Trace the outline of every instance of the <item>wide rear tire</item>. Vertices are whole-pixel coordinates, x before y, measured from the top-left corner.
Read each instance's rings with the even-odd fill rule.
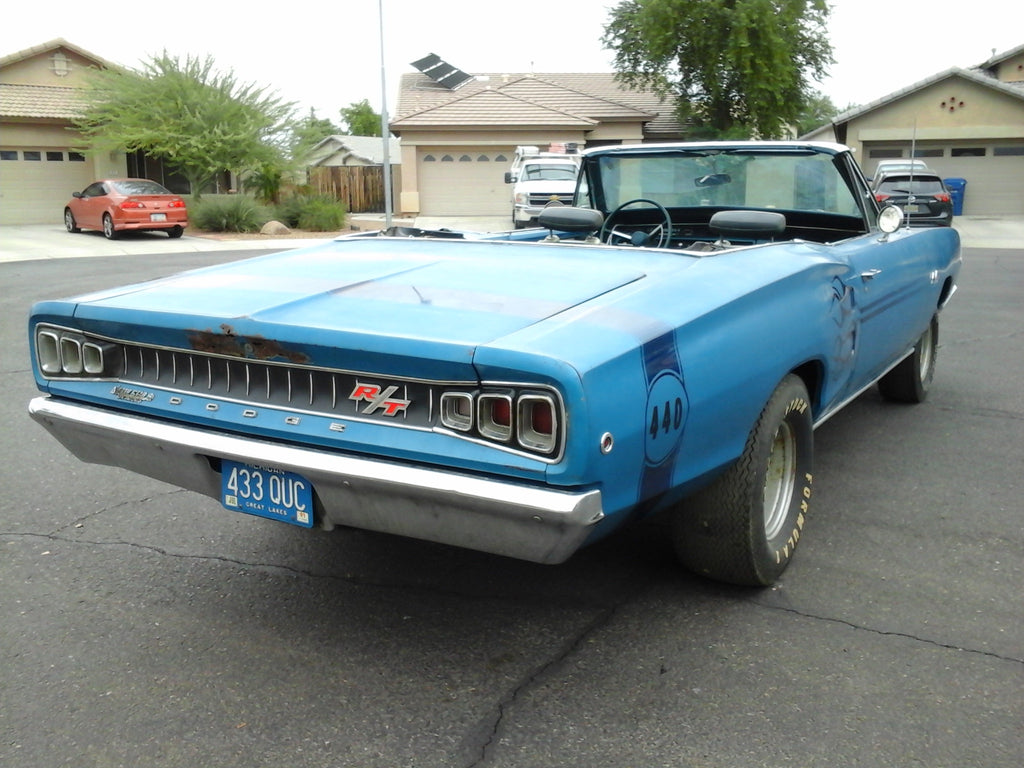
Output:
[[[696,573],[718,580],[741,585],[766,586],[775,583],[792,559],[794,550],[802,535],[810,502],[813,468],[813,415],[806,387],[799,377],[789,374],[773,392],[749,435],[741,457],[707,488],[681,503],[672,516],[672,536],[677,555],[684,566]]]
[[[926,399],[933,379],[936,366],[939,330],[937,315],[932,318],[928,327],[916,344],[912,353],[884,376],[879,382],[879,390],[884,398],[891,401],[909,403],[920,403]]]

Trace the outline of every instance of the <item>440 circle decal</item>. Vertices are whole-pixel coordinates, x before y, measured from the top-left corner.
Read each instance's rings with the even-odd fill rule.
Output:
[[[656,376],[650,386],[647,400],[645,450],[647,463],[657,465],[665,461],[679,445],[685,424],[687,399],[682,381],[677,373],[667,369]]]

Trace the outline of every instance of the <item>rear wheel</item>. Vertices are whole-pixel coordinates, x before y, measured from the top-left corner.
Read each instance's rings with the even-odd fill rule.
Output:
[[[810,502],[813,468],[813,418],[806,387],[798,376],[788,375],[778,386],[765,406],[747,440],[741,457],[707,488],[681,503],[672,518],[672,537],[678,558],[689,570],[718,580],[742,585],[765,586],[773,584],[787,567],[802,533]]]
[[[66,229],[69,233],[80,233],[80,228],[78,227],[73,214],[69,207],[64,210],[64,222]]]
[[[936,314],[931,320],[928,327],[919,339],[910,355],[902,361],[879,381],[879,390],[886,399],[897,402],[916,403],[923,402],[926,398],[933,379],[936,364],[938,340],[938,318]]]
[[[119,233],[115,228],[111,217],[109,213],[104,213],[102,220],[102,228],[103,234],[107,239],[112,240],[119,238]]]
[[[184,229],[181,225],[177,225],[167,230],[168,237],[174,239],[179,238],[183,235]]]

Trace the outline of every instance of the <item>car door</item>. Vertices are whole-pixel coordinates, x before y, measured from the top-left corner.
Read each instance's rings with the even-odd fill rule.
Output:
[[[903,230],[889,237],[869,236],[861,238],[848,258],[852,271],[845,282],[853,294],[853,305],[857,323],[853,368],[852,385],[855,390],[865,387],[880,376],[909,350],[926,327],[936,309],[932,289],[936,279],[930,263],[926,239],[911,231]]]
[[[95,182],[83,190],[81,201],[81,215],[77,217],[80,226],[95,229],[100,229],[103,215],[109,203],[109,186],[102,182]]]

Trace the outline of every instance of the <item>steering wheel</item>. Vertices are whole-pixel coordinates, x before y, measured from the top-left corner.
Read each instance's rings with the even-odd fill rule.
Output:
[[[635,246],[643,246],[659,248],[667,247],[671,243],[672,231],[672,224],[670,214],[664,206],[654,200],[639,198],[625,202],[619,206],[606,217],[599,233],[599,239],[608,244],[616,244],[616,238]],[[663,221],[650,225],[639,225],[632,231],[628,233],[616,229],[614,222],[626,208],[638,204],[644,204],[657,210],[661,215]],[[652,245],[651,238],[656,236],[657,240]]]

